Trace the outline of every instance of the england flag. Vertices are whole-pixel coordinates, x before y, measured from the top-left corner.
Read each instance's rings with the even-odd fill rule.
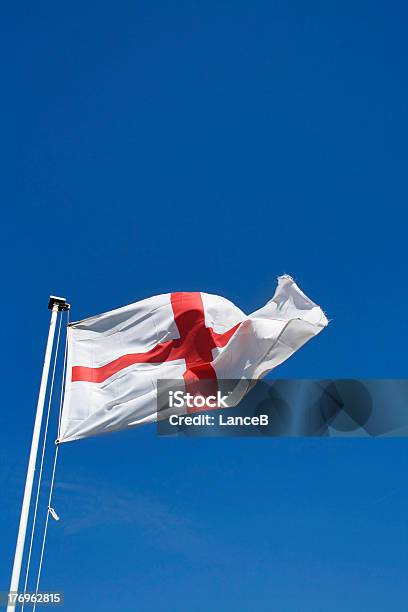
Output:
[[[274,296],[266,305],[248,316],[230,301],[222,297],[201,292],[175,292],[152,297],[106,313],[71,324],[68,329],[67,373],[59,442],[65,442],[153,422],[158,419],[157,388],[159,380],[182,380],[187,390],[201,380],[217,382],[224,379],[254,380],[261,378],[284,361],[329,323],[324,312],[300,290],[290,276],[280,276]]]

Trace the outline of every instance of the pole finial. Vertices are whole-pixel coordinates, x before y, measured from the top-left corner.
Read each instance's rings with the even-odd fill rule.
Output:
[[[65,298],[54,296],[50,296],[48,304],[48,309],[51,310],[53,309],[54,305],[57,305],[59,311],[68,310],[70,309],[70,304],[68,304]]]

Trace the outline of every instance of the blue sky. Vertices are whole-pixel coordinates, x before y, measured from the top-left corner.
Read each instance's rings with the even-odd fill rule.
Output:
[[[1,506],[0,587],[8,587],[49,315],[46,306],[50,292],[68,296],[74,320],[169,290],[200,290],[223,295],[250,313],[273,294],[276,275],[289,272],[332,318],[331,326],[279,370],[279,377],[405,377],[408,334],[406,319],[407,127],[407,9],[403,2],[209,2],[148,2],[10,4],[1,8],[2,148],[3,374],[0,459]],[[401,611],[407,599],[407,445],[404,440],[156,439],[154,426],[137,430],[63,446],[60,458],[54,503],[62,522],[51,523],[42,586],[65,590],[66,610],[221,611],[276,610],[280,612]]]

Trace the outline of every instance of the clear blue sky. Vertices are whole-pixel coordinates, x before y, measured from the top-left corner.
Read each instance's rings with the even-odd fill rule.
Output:
[[[201,290],[226,296],[248,312],[262,305],[274,292],[276,275],[290,272],[331,317],[331,326],[278,371],[281,377],[407,377],[406,259],[408,126],[407,111],[407,8],[403,2],[324,1],[144,2],[9,3],[1,8],[1,132],[3,384],[1,417],[0,474],[1,491],[0,588],[8,587],[49,315],[46,306],[50,292],[68,296],[74,320],[152,295],[173,290]],[[407,575],[408,448],[406,440],[157,439],[154,426],[71,444],[62,447],[54,503],[62,522],[51,524],[42,587],[65,589],[67,612],[133,610],[148,612],[268,611],[287,612],[402,611],[408,598]]]

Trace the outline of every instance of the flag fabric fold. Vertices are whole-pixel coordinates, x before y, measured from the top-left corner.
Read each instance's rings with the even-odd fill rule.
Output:
[[[283,362],[327,325],[328,321],[323,311],[301,291],[291,277],[285,275],[278,278],[278,286],[273,297],[266,305],[248,316],[226,298],[201,292],[179,292],[152,297],[106,313],[71,324],[68,328],[67,372],[59,442],[65,442],[153,422],[158,419],[157,402],[157,380],[183,379],[186,390],[200,380],[215,381],[226,379],[259,379]]]

